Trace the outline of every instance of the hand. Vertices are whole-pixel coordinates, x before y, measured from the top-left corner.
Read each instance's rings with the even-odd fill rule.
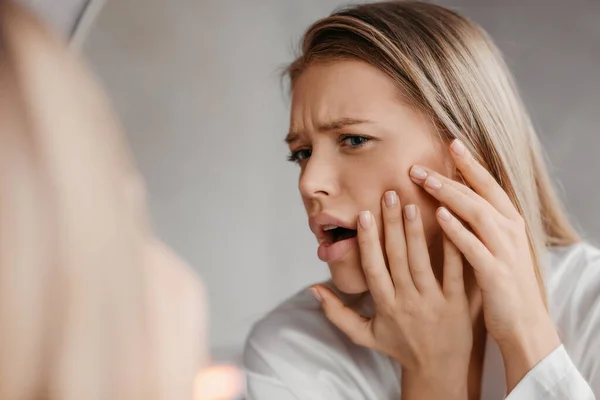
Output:
[[[362,265],[370,292],[375,304],[375,316],[370,319],[364,318],[343,304],[337,296],[323,285],[313,287],[328,319],[349,336],[354,343],[386,353],[403,366],[403,398],[410,398],[409,391],[419,391],[419,398],[425,398],[425,392],[438,391],[429,398],[451,398],[455,394],[464,399],[472,341],[472,328],[463,279],[462,255],[450,241],[444,238],[444,257],[443,288],[437,281],[432,270],[420,212],[414,204],[405,208],[404,219],[397,194],[393,191],[385,194],[386,201],[382,204],[386,252],[389,268],[388,272],[375,221],[370,211],[362,212],[359,217],[358,238]],[[412,382],[420,382],[419,388],[413,387]],[[410,381],[410,387],[404,387]]]
[[[451,146],[451,154],[456,166],[473,190],[466,186],[423,167],[414,166],[411,170],[412,179],[474,229],[472,233],[443,206],[437,212],[438,221],[445,233],[464,255],[473,268],[477,283],[481,290],[485,323],[489,333],[498,343],[504,357],[509,392],[531,368],[561,343],[543,301],[537,281],[525,224],[523,219],[504,191],[484,167],[477,162],[461,143],[455,140]]]

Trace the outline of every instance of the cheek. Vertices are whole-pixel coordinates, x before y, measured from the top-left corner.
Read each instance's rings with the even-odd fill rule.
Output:
[[[392,174],[385,174],[385,186],[382,191],[393,189],[399,194],[401,206],[405,206],[411,204],[415,204],[419,209],[421,214],[425,232],[428,243],[433,243],[442,231],[435,214],[440,203],[423,189],[418,185],[413,182],[409,175],[410,168],[415,164],[420,164],[446,175],[450,173],[445,157],[440,157],[444,150],[432,145],[420,150],[419,152],[415,151],[420,156],[416,157],[408,156],[401,158],[403,162],[401,164],[396,161],[394,166],[389,162],[387,166],[387,171],[392,171]]]
[[[435,215],[436,211],[439,206],[439,202],[422,189],[422,188],[415,184],[409,179],[409,184],[399,188],[400,197],[400,201],[403,206],[411,204],[415,204],[419,209],[421,215],[426,236],[428,243],[431,243],[435,237],[437,237],[441,229]]]
[[[409,178],[409,170],[410,166],[405,166],[393,168],[388,165],[385,169],[381,169],[386,172],[377,174],[381,179],[374,179],[366,180],[362,192],[365,197],[368,193],[368,198],[363,199],[365,203],[369,202],[368,206],[362,208],[372,210],[378,221],[381,221],[381,199],[386,190],[395,190],[398,194],[400,199],[400,203],[403,207],[410,204],[414,204],[419,208],[422,218],[425,232],[428,242],[432,242],[438,236],[441,229],[436,219],[435,213],[440,203]]]
[[[309,199],[308,199],[304,196],[302,196],[302,201],[305,209],[307,213],[308,213],[310,209],[310,205],[311,203]]]
[[[438,201],[430,197],[425,200],[419,205],[423,221],[424,228],[427,240],[429,244],[432,244],[434,240],[441,232],[441,228],[437,220],[436,215],[436,211],[439,206],[439,202]]]

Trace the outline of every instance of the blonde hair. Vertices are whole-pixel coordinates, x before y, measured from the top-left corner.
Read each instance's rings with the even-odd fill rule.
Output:
[[[197,280],[154,238],[147,220],[141,180],[130,160],[118,126],[103,95],[77,58],[24,9],[9,1],[0,1],[0,399],[37,400],[102,400],[107,399],[154,400],[191,399],[194,376],[203,360],[203,325],[201,289]]]
[[[539,141],[508,69],[498,49],[481,27],[454,12],[434,4],[409,1],[388,1],[350,6],[314,23],[304,34],[300,56],[287,68],[292,88],[299,75],[312,63],[351,59],[362,60],[386,73],[397,85],[402,99],[427,114],[433,122],[442,140],[447,143],[456,138],[460,139],[503,188],[524,219],[541,293],[546,299],[540,264],[547,246],[566,246],[581,240],[566,216],[551,183]]]

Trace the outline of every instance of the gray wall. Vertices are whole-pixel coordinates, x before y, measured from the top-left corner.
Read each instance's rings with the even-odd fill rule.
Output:
[[[99,0],[18,0],[16,1],[27,5],[43,18],[46,23],[66,37],[70,36],[73,32],[83,12],[89,4],[93,1],[97,2]]]
[[[85,54],[105,84],[124,123],[139,166],[147,180],[153,217],[160,235],[201,273],[209,289],[212,317],[210,332],[216,353],[225,359],[241,346],[251,324],[276,303],[310,283],[327,276],[327,268],[317,260],[315,243],[309,232],[296,187],[297,169],[285,162],[286,148],[282,140],[287,129],[289,102],[279,82],[279,68],[292,57],[292,48],[308,24],[346,2],[331,0],[203,0],[109,0],[85,45]],[[444,2],[479,21],[499,43],[513,69],[554,166],[553,174],[561,184],[571,213],[593,240],[600,238],[600,185],[595,173],[600,170],[600,67],[600,1],[565,1],[555,6],[541,2],[474,1]]]

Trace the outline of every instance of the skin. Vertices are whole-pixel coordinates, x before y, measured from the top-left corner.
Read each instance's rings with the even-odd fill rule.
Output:
[[[408,175],[409,168],[417,161],[438,171],[453,172],[447,157],[441,155],[443,149],[425,116],[400,101],[398,93],[391,81],[384,73],[361,61],[346,61],[332,64],[318,64],[310,66],[298,79],[293,90],[290,129],[295,139],[290,145],[290,152],[304,158],[310,148],[312,152],[309,158],[299,161],[301,169],[299,187],[308,216],[324,212],[354,224],[360,210],[372,210],[377,221],[381,221],[380,201],[382,193],[388,190],[396,190],[402,203],[416,203],[422,211],[427,239],[433,257],[441,251],[440,229],[433,216],[437,202],[413,184]],[[332,279],[337,288],[346,293],[361,293],[368,289],[361,265],[358,247],[354,246],[342,259],[329,263]],[[354,149],[349,145],[350,139],[340,145],[339,140],[341,134],[362,135],[374,139]],[[344,118],[372,121],[323,131],[319,127]]]
[[[356,244],[345,256],[329,264],[334,283],[342,290],[351,293],[369,290],[377,309],[371,320],[360,316],[323,285],[313,286],[313,294],[322,304],[325,316],[357,344],[386,353],[402,365],[402,399],[479,399],[483,345],[487,333],[499,344],[506,370],[507,392],[511,391],[528,371],[561,343],[539,294],[524,221],[500,186],[457,140],[447,150],[432,139],[431,127],[423,117],[398,99],[393,81],[369,65],[358,61],[311,65],[297,81],[292,104],[290,147],[301,167],[300,188],[309,217],[324,210],[339,217],[354,213],[358,232]],[[319,126],[343,117],[369,119],[372,123],[322,131]],[[374,138],[361,146],[341,146],[338,137],[342,132]],[[460,172],[471,189],[453,179],[452,165]],[[482,311],[484,324],[477,317]]]

